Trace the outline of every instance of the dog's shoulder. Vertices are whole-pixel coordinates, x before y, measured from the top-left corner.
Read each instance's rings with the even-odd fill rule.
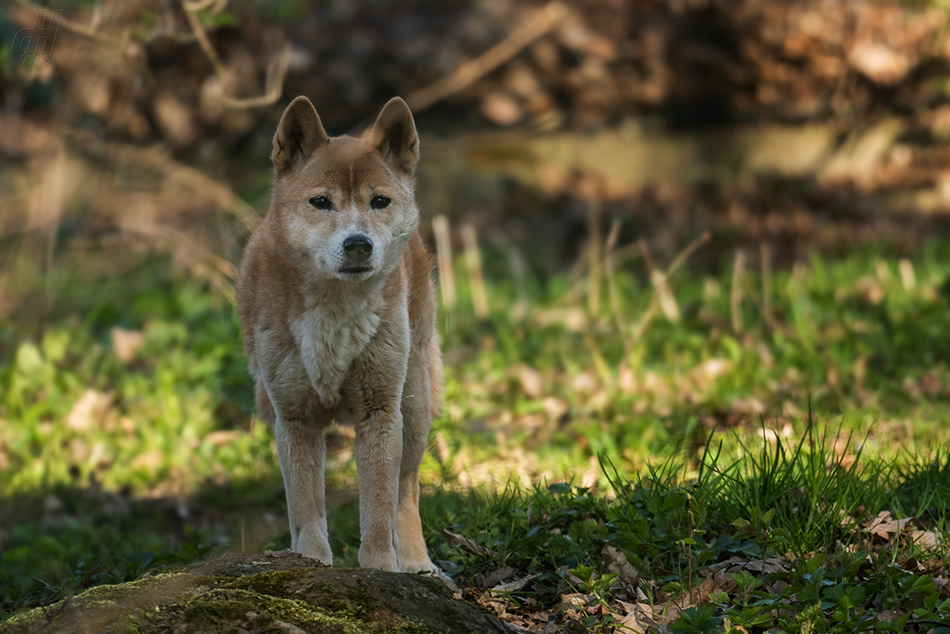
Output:
[[[292,265],[281,255],[279,242],[267,217],[263,221],[253,233],[245,249],[239,272],[237,291],[237,311],[242,328],[246,352],[254,363],[259,336],[266,333],[268,339],[275,340],[278,348],[285,348],[288,343],[281,341],[291,336],[290,325],[295,315],[301,314],[304,309],[304,300],[300,292],[299,276]]]

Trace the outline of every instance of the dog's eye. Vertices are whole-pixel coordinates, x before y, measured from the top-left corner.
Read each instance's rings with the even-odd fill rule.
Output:
[[[373,197],[371,201],[371,208],[376,209],[381,209],[387,207],[391,201],[388,197],[378,195]]]
[[[325,210],[332,210],[332,202],[327,198],[323,196],[316,196],[309,199],[311,205],[318,209]]]

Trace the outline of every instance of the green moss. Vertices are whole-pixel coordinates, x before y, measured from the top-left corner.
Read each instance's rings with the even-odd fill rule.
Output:
[[[14,615],[4,622],[0,624],[0,633],[5,634],[13,634],[32,631],[42,622],[48,619],[51,612],[49,607],[44,607],[22,612]]]
[[[111,616],[117,618],[124,612],[132,611],[147,605],[153,605],[168,601],[185,587],[200,581],[201,577],[195,577],[178,573],[166,573],[118,585],[105,585],[93,587],[79,594],[49,606],[34,609],[17,614],[0,626],[0,634],[13,634],[32,631],[39,624],[51,621],[46,631],[53,632],[70,630],[67,624],[79,614],[98,614],[107,619]]]
[[[317,576],[312,568],[268,571],[241,577],[169,573],[116,586],[98,586],[71,599],[65,607],[61,604],[25,612],[0,625],[0,634],[31,632],[53,617],[45,630],[51,634],[78,631],[109,631],[118,634],[154,634],[170,632],[197,634],[244,630],[265,634],[286,634],[287,623],[313,634],[435,634],[429,627],[409,621],[394,607],[374,596],[365,579],[350,580],[343,571],[323,571]]]
[[[304,575],[305,570],[287,570],[283,571],[273,571],[263,572],[243,577],[238,577],[231,579],[218,579],[218,587],[234,589],[240,589],[280,598],[289,598],[297,589],[296,579]]]
[[[232,579],[220,584],[220,588],[234,589],[277,598],[292,599],[306,597],[308,604],[318,613],[335,618],[347,623],[360,624],[364,631],[427,632],[426,628],[408,623],[401,616],[382,606],[364,586],[341,585],[328,581],[314,581],[305,569],[259,573],[251,576]],[[367,630],[366,626],[376,626],[371,630]]]
[[[329,610],[309,606],[304,601],[272,596],[238,588],[219,588],[194,595],[171,606],[165,606],[156,611],[145,611],[137,619],[127,619],[122,628],[115,629],[123,634],[141,634],[170,631],[185,623],[188,634],[197,634],[233,631],[240,628],[265,634],[285,634],[286,630],[278,624],[290,623],[310,633],[323,634],[371,634],[389,632],[404,634],[432,634],[426,627],[405,623],[395,624],[389,619],[382,623],[368,622],[345,613],[334,614]],[[269,573],[285,578],[291,573]],[[398,619],[397,615],[386,615]]]

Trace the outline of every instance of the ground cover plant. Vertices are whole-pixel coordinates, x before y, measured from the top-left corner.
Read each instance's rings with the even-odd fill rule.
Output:
[[[935,241],[910,258],[870,247],[843,256],[813,256],[782,272],[738,258],[715,275],[689,268],[687,251],[678,262],[651,262],[645,244],[582,260],[572,273],[543,280],[505,268],[512,254],[485,252],[479,258],[465,257],[440,270],[448,379],[445,414],[434,426],[423,468],[423,519],[432,553],[461,586],[464,596],[533,631],[786,631],[900,631],[911,624],[938,631],[949,620],[944,566],[948,477],[947,421],[950,410],[950,263],[938,255],[948,247]],[[288,545],[277,459],[267,429],[250,418],[251,397],[233,309],[223,297],[198,282],[179,280],[100,303],[95,310],[42,325],[7,322],[0,327],[0,489],[0,608],[5,614],[55,601],[91,585],[123,581],[230,549],[251,552]],[[353,565],[358,544],[355,481],[346,428],[331,430],[331,534],[339,565]]]

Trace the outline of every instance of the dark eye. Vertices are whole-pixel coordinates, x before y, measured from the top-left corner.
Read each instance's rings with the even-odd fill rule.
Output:
[[[378,195],[373,197],[371,201],[371,208],[376,209],[381,209],[387,207],[391,201],[388,197]]]
[[[308,200],[311,205],[318,209],[325,210],[332,210],[332,202],[327,198],[323,196],[316,196]]]

